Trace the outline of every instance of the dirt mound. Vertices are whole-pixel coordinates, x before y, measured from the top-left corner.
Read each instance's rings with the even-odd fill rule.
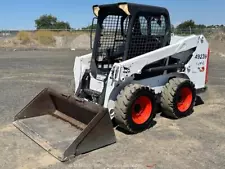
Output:
[[[81,31],[75,32],[62,32],[42,31],[38,31],[33,33],[27,32],[20,32],[14,37],[0,37],[0,48],[11,48],[15,49],[20,48],[26,48],[28,49],[32,48],[39,49],[57,49],[61,50],[62,49],[90,49],[90,32]],[[206,37],[210,45],[211,50],[216,53],[221,53],[225,54],[225,30],[219,30],[215,29],[217,30],[212,30],[209,32],[205,32],[204,34]]]
[[[209,37],[207,39],[209,42],[211,51],[215,53],[220,53],[225,54],[225,31],[219,31],[215,32]]]
[[[80,35],[73,40],[70,46],[71,49],[89,49],[90,47],[90,36],[87,34],[83,34],[81,35]]]
[[[24,42],[14,37],[12,38],[8,38],[0,39],[0,47],[5,48],[21,48],[21,47],[23,48],[28,47],[26,48],[37,47],[42,47],[39,44],[34,41],[29,41],[31,42],[24,44],[26,43],[22,43]]]
[[[54,47],[58,48],[62,48],[77,49],[90,49],[90,36],[87,34],[80,34],[82,35],[78,35],[74,37],[75,36],[57,36],[55,37],[56,41],[56,46]]]
[[[217,33],[216,33],[211,36],[211,37],[213,40],[217,40],[223,42],[225,42],[225,30],[223,33],[222,31]]]
[[[90,38],[89,33],[85,32],[79,32],[75,33],[71,32],[67,32],[66,34],[58,33],[53,33],[50,31],[38,31],[40,32],[33,33],[23,32],[19,32],[16,37],[9,37],[1,38],[0,36],[0,47],[3,48],[46,48],[65,49],[90,49]]]

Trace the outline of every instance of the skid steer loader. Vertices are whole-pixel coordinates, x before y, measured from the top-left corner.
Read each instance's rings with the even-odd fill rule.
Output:
[[[171,26],[169,13],[167,9],[160,7],[136,4],[132,3],[114,3],[116,4],[96,5],[93,6],[93,12],[97,21],[97,25],[93,47],[92,53],[75,58],[74,69],[74,92],[72,96],[66,96],[57,92],[52,89],[46,88],[19,113],[15,118],[14,125],[46,150],[60,160],[64,161],[71,157],[97,149],[116,142],[112,121],[113,119],[117,126],[131,133],[136,133],[144,131],[150,127],[158,110],[169,117],[177,119],[185,117],[191,114],[195,105],[196,96],[199,91],[205,91],[208,78],[209,46],[206,38],[202,35],[192,35],[184,37],[176,36],[171,36]]]

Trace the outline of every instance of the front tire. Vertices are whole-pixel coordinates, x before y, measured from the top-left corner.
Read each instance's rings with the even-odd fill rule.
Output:
[[[181,78],[174,78],[169,80],[169,81],[164,88],[161,97],[161,106],[163,114],[172,118],[176,119],[188,116],[192,114],[195,101],[196,97],[196,90],[194,85],[190,80]]]
[[[143,131],[147,129],[152,125],[156,112],[156,102],[155,93],[148,87],[137,84],[130,84],[124,88],[118,96],[115,105],[115,120],[118,125],[122,128],[131,133],[137,133]]]

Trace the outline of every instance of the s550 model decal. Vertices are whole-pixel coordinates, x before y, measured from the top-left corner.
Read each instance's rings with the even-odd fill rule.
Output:
[[[206,59],[207,57],[207,55],[205,54],[196,54],[195,59]]]

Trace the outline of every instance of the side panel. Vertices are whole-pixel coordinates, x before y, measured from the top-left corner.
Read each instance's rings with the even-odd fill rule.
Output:
[[[117,80],[118,81],[125,81],[126,78],[131,76],[135,74],[140,74],[143,68],[147,65],[168,57],[171,56],[184,57],[182,53],[190,50],[191,49],[196,48],[195,53],[194,51],[193,56],[187,64],[185,65],[186,69],[184,73],[188,75],[189,79],[195,83],[197,89],[206,87],[205,86],[205,80],[207,68],[208,49],[209,45],[207,41],[203,35],[198,36],[194,35],[183,38],[180,38],[174,39],[174,44],[162,48],[139,56],[120,63],[116,63],[114,66],[119,68],[119,73],[116,74],[113,78]]]
[[[162,89],[166,84],[169,80],[171,78],[175,77],[179,77],[188,79],[188,76],[182,73],[178,73],[176,72],[174,73],[167,74],[159,76],[158,76],[151,78],[149,78],[137,81],[134,81],[134,83],[138,83],[146,86],[150,86],[154,90],[156,94],[161,93]]]
[[[187,74],[191,80],[195,85],[196,89],[200,89],[205,87],[206,84],[205,84],[207,69],[207,59],[209,59],[208,51],[209,47],[209,45],[207,41],[204,36],[200,36],[199,38],[197,47],[195,52],[194,52],[192,57],[185,67],[186,67],[185,74]]]
[[[164,75],[158,76],[152,78],[148,78],[141,80],[133,80],[133,78],[132,77],[128,78],[124,81],[120,83],[117,83],[112,81],[107,84],[107,90],[106,94],[104,107],[109,109],[109,111],[112,119],[114,115],[110,110],[114,109],[115,105],[115,100],[116,102],[117,97],[122,89],[129,84],[136,83],[141,84],[146,86],[150,86],[153,90],[154,89],[156,94],[160,93],[162,90],[163,86],[167,83],[170,78],[174,77],[178,77],[187,78],[188,80],[188,76],[182,73],[178,73],[177,72],[168,74]]]
[[[115,64],[116,66],[121,67],[120,76],[119,74],[119,79],[123,81],[126,77],[129,77],[135,74],[141,73],[142,69],[147,65],[168,57],[174,55],[188,50],[194,48],[198,45],[199,37],[200,36],[192,35],[181,40],[176,43],[159,49],[145,54],[139,56],[128,60],[121,63]]]
[[[75,59],[73,71],[74,73],[75,88],[75,92],[77,91],[80,81],[82,78],[85,71],[85,70],[90,68],[90,63],[92,55],[92,53],[88,54],[83,56],[77,57]]]
[[[194,48],[198,46],[200,36],[193,35],[188,37],[182,38],[178,38],[174,44],[168,46],[139,56],[120,63],[115,63],[110,73],[108,80],[107,88],[105,97],[104,106],[104,107],[109,108],[109,111],[114,108],[114,102],[121,89],[122,88],[128,84],[134,82],[132,79],[132,75],[140,73],[145,65],[149,64],[167,57],[181,53],[189,50]],[[170,77],[177,77],[178,74],[183,76],[184,77],[188,78],[192,78],[192,76],[187,76],[184,74],[174,73],[176,74],[165,75],[159,76],[138,81],[135,82],[139,82],[138,83],[150,86],[156,90],[156,93],[159,93],[161,90]]]

